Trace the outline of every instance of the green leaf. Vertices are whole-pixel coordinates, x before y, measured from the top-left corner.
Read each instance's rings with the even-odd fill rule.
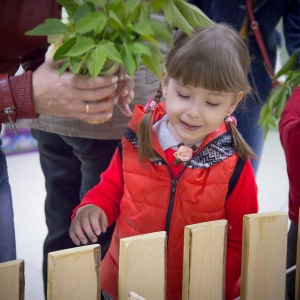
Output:
[[[95,8],[93,4],[88,2],[78,7],[78,8],[75,13],[74,20],[74,22],[75,24],[83,18],[87,16],[95,11]]]
[[[291,74],[290,78],[289,83],[291,90],[292,90],[300,84],[300,69],[296,70],[295,70],[291,72]],[[293,92],[291,91],[290,95]]]
[[[74,46],[68,51],[66,55],[70,56],[79,56],[89,51],[90,50],[95,46],[94,42],[92,38],[85,37],[81,36],[83,37],[77,37]]]
[[[123,62],[120,54],[116,48],[115,48],[114,44],[110,42],[104,41],[99,43],[99,46],[101,46],[105,53],[107,57],[107,58],[120,64],[123,64]]]
[[[151,57],[152,56],[152,52],[150,48],[147,44],[144,44],[140,42],[133,42],[130,47],[132,52],[134,55],[138,54],[147,56]]]
[[[105,52],[101,46],[97,46],[96,48],[91,50],[88,57],[87,63],[87,67],[93,79],[95,79],[100,73],[102,69],[107,58]]]
[[[112,28],[116,30],[122,29],[123,31],[124,27],[124,26],[122,22],[115,13],[116,12],[110,11],[109,12],[109,23]]]
[[[127,47],[129,46],[125,44],[123,48],[122,48],[120,53],[122,58],[124,67],[127,73],[132,77],[134,77],[135,67],[135,62],[132,53],[130,49],[130,47]]]
[[[167,0],[153,0],[151,4],[152,8],[155,12],[161,11],[162,10],[164,5],[166,4]]]
[[[76,38],[73,37],[62,44],[57,50],[54,55],[53,60],[54,61],[60,60],[60,59],[64,58],[64,57],[67,53],[74,45],[76,41]]]
[[[61,77],[69,67],[69,60],[66,60],[60,68],[59,73],[59,77]]]
[[[285,92],[285,87],[282,85],[280,85],[278,86],[272,90],[271,91],[269,96],[267,100],[268,105],[271,111],[275,106],[276,106],[281,99]]]
[[[140,22],[138,23],[137,23],[132,26],[132,30],[136,33],[143,36],[153,35],[155,33],[152,30],[150,25],[149,22]]]
[[[83,64],[83,62],[86,56],[84,55],[82,56],[74,57],[70,57],[69,60],[70,68],[72,72],[72,73],[77,74],[81,74],[82,72],[81,73],[81,68]]]
[[[140,65],[142,61],[141,55],[139,54],[133,54],[133,56],[135,63],[135,67],[136,71],[140,71]]]
[[[91,2],[92,3],[96,6],[103,7],[106,5],[107,1],[108,0],[87,0],[87,2]]]
[[[90,14],[84,17],[77,22],[74,27],[73,31],[78,34],[84,34],[91,31],[97,32],[97,34],[101,32],[105,26],[107,21],[105,16],[103,12],[101,11],[97,11],[95,12]]]
[[[264,140],[266,140],[267,135],[269,131],[269,126],[266,126],[264,129]]]
[[[285,92],[282,96],[275,109],[274,113],[274,117],[277,119],[279,119],[284,108],[286,104],[289,94],[288,88],[283,91]]]
[[[161,79],[161,71],[162,69],[161,64],[161,60],[158,58],[159,56],[156,50],[150,48],[152,53],[152,55],[151,57],[145,56],[142,57],[142,61],[146,68],[147,67],[157,78]]]
[[[137,9],[138,11],[141,5],[144,1],[145,0],[127,0],[125,3],[125,17],[126,19],[131,16],[131,15],[136,13]]]
[[[277,78],[277,79],[281,76],[287,73],[287,72],[295,67],[297,62],[297,58],[296,53],[293,53],[287,61],[280,70],[276,73],[275,78]]]
[[[172,36],[169,29],[167,29],[167,28],[163,23],[156,20],[150,20],[149,23],[151,27],[152,31],[153,29],[155,39],[165,41],[168,45],[173,46],[173,41]]]
[[[79,6],[83,4],[83,1],[81,0],[57,0],[57,2],[63,6],[66,10],[69,16],[72,18],[74,17],[75,13]]]
[[[106,6],[106,10],[107,12],[111,11],[115,12],[115,13],[118,17],[122,19],[122,15],[124,18],[125,7],[124,0],[115,0],[113,1],[109,1],[107,5]]]
[[[190,25],[197,28],[200,27],[212,26],[215,23],[210,19],[196,6],[185,1],[180,0],[176,0],[175,3],[176,6],[183,16],[188,21]]]
[[[263,105],[260,112],[260,118],[258,122],[258,124],[264,127],[265,126],[268,124],[269,120],[271,117],[271,109],[270,111],[269,107],[267,103]]]
[[[172,29],[177,27],[178,28],[190,36],[192,35],[194,31],[192,27],[190,26],[188,22],[183,16],[174,3],[173,0],[167,0],[167,1],[163,8],[163,12],[166,20],[169,25]]]
[[[67,28],[65,24],[64,24],[59,20],[55,18],[48,18],[50,19],[46,19],[45,22],[37,26],[33,29],[28,31],[25,33],[26,35],[39,36],[53,35],[66,33],[67,32]]]
[[[148,2],[146,3],[144,3],[141,7],[140,11],[140,15],[139,17],[141,22],[144,22],[150,19],[150,14],[151,10],[150,3]]]

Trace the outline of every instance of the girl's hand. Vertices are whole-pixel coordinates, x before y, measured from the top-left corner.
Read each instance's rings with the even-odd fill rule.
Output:
[[[82,243],[87,245],[88,241],[85,235],[86,234],[93,243],[97,242],[98,238],[97,238],[102,232],[106,233],[107,224],[108,224],[106,215],[102,209],[94,205],[90,204],[79,208],[77,211],[76,215],[72,222],[70,227],[69,232],[70,237],[74,243],[78,246]]]

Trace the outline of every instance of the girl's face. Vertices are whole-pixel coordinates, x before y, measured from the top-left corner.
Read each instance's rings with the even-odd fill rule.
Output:
[[[180,82],[165,77],[164,75],[162,86],[163,92],[166,98],[166,109],[169,120],[168,127],[173,136],[178,142],[182,142],[186,145],[196,144],[200,142],[209,134],[216,130],[221,124],[225,117],[230,115],[232,113],[243,96],[243,92],[238,93],[238,95],[228,92],[219,92],[191,86],[185,86]]]

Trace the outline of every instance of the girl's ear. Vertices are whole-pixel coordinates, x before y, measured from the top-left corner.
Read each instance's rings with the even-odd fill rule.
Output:
[[[163,70],[162,73],[162,80],[161,85],[163,96],[166,97],[167,92],[168,78],[167,74],[165,70]]]
[[[234,111],[237,106],[242,99],[244,95],[244,92],[240,91],[242,92],[239,92],[236,96],[235,94],[235,98],[232,103],[229,109],[228,115],[231,115]]]

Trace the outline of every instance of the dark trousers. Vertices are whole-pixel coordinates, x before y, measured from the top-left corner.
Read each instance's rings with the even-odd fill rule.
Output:
[[[288,232],[287,253],[287,262],[286,267],[287,269],[296,265],[297,245],[298,228],[298,224],[293,222],[291,222],[290,227]],[[286,300],[294,300],[295,298],[295,282],[296,272],[295,270],[286,275]]]
[[[103,140],[80,138],[68,137],[33,129],[32,130],[32,135],[38,142],[38,146],[41,166],[45,177],[46,194],[45,207],[45,214],[48,231],[44,244],[43,251],[43,268],[44,290],[46,296],[47,290],[47,257],[49,252],[75,247],[75,245],[69,237],[69,229],[71,221],[71,216],[74,209],[80,202],[85,193],[93,187],[99,182],[101,173],[107,169],[113,154],[118,144],[119,140]],[[106,233],[100,235],[98,243],[101,244],[102,256],[103,257],[109,246],[112,233],[114,228],[114,224],[108,228]]]

